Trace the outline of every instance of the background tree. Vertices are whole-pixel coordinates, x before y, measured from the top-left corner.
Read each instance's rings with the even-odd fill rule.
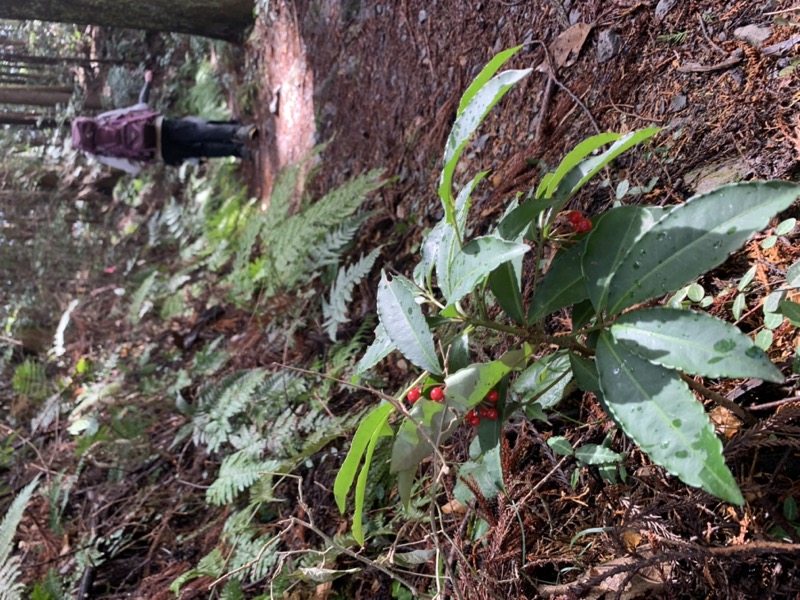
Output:
[[[13,0],[0,0],[0,18],[47,21],[185,33],[236,42],[240,41],[245,30],[252,22],[253,0],[174,0],[167,2],[151,0],[31,0],[24,2]]]

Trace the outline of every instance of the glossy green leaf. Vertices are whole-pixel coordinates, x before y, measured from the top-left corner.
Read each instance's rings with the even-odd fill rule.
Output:
[[[594,318],[595,314],[594,308],[591,301],[588,298],[573,305],[572,316],[572,327],[575,331],[580,329],[589,323]]]
[[[764,300],[762,308],[765,313],[780,313],[780,304],[787,296],[787,292],[784,288],[783,289],[775,290],[769,293]]]
[[[655,223],[651,213],[642,207],[634,206],[620,206],[609,211],[599,218],[587,240],[582,259],[582,270],[585,275],[589,297],[598,313],[605,308],[612,277],[630,249]]]
[[[496,237],[484,236],[473,240],[461,248],[454,244],[450,246],[450,251],[446,254],[440,251],[440,255],[437,264],[437,271],[438,283],[443,294],[450,304],[459,301],[494,270],[505,262],[521,256],[529,250],[528,245],[502,240]]]
[[[382,437],[388,437],[392,435],[392,430],[388,423],[384,421],[381,427],[374,430],[369,440],[364,458],[364,465],[357,479],[354,497],[354,509],[352,531],[354,537],[363,547],[365,540],[363,530],[363,514],[365,506],[366,487],[369,471],[377,441]]]
[[[773,342],[774,338],[773,332],[767,329],[761,329],[756,336],[754,342],[757,347],[765,352],[769,349]]]
[[[465,110],[471,100],[507,61],[523,47],[519,44],[518,46],[508,49],[497,54],[492,59],[481,71],[472,82],[461,98],[457,112],[457,116],[460,116]]]
[[[537,199],[528,200],[520,204],[501,219],[498,225],[498,232],[504,239],[515,240],[527,230],[527,229],[543,211],[553,205],[553,201],[550,199],[535,198]]]
[[[444,220],[440,220],[428,233],[423,240],[420,250],[420,261],[416,266],[413,273],[414,280],[418,285],[423,286],[430,287],[432,271],[436,263],[436,259],[439,253],[441,245],[448,231],[452,231],[452,226]]]
[[[573,456],[575,452],[573,445],[563,436],[553,436],[547,440],[547,445],[557,454],[561,456]]]
[[[334,483],[334,496],[341,514],[345,511],[346,501],[365,451],[372,437],[383,429],[393,409],[391,404],[386,403],[378,406],[363,418],[354,435],[350,449],[338,473]]]
[[[744,500],[731,473],[725,464],[722,454],[722,446],[705,411],[676,372],[640,358],[615,341],[610,333],[604,332],[598,340],[596,361],[600,384],[608,409],[625,432],[652,460],[680,478],[686,484],[703,489],[711,494],[735,504],[743,504]]]
[[[403,505],[407,510],[410,503],[410,499],[417,468],[415,464],[414,468],[404,470],[396,472],[396,478],[398,491]]]
[[[377,312],[388,337],[407,359],[420,368],[435,374],[441,374],[442,371],[436,353],[432,334],[412,291],[414,285],[398,275],[390,282],[385,273],[382,273],[377,296]]]
[[[797,222],[795,218],[789,218],[779,223],[775,230],[775,234],[779,236],[787,235],[789,233],[793,230]]]
[[[794,302],[789,300],[782,300],[779,305],[779,311],[790,320],[795,327],[800,327],[800,304]]]
[[[537,401],[543,409],[551,408],[560,402],[567,386],[572,379],[572,370],[567,350],[561,350],[545,356],[534,362],[522,372],[511,387],[520,397],[522,403]]]
[[[744,294],[738,293],[735,298],[732,307],[732,313],[735,319],[737,320],[741,318],[743,312],[746,307],[746,299]]]
[[[574,452],[575,457],[581,464],[592,465],[615,464],[621,462],[623,458],[622,455],[604,446],[593,444],[584,444]]]
[[[786,285],[792,288],[800,288],[800,261],[794,263],[787,269],[785,279],[786,277]]]
[[[771,330],[775,330],[783,323],[784,317],[783,315],[772,312],[766,312],[765,310],[763,320],[764,327]]]
[[[526,312],[521,293],[519,281],[513,265],[510,261],[504,263],[495,269],[489,276],[489,286],[498,303],[503,310],[511,319],[520,324],[526,324]]]
[[[585,249],[587,237],[566,252],[556,257],[552,264],[538,285],[534,293],[528,317],[529,324],[533,324],[552,312],[588,298],[588,292],[581,266],[582,256]]]
[[[757,378],[780,383],[784,380],[782,374],[745,334],[731,324],[705,313],[677,309],[656,307],[628,312],[619,317],[611,329],[611,334],[618,343],[641,358],[663,366],[706,377]]]
[[[547,187],[545,193],[545,197],[552,197],[559,185],[567,175],[571,171],[582,161],[593,152],[604,145],[618,140],[621,136],[620,134],[607,132],[592,136],[584,140],[574,147],[562,160],[547,183]]]
[[[410,418],[404,419],[396,435],[392,451],[390,472],[415,470],[421,461],[431,455],[433,448],[430,441],[440,444],[445,442],[456,431],[458,418],[455,411],[448,409],[445,404],[436,402],[423,398],[415,403],[410,411]]]
[[[603,168],[620,155],[632,147],[649,139],[658,133],[662,129],[655,127],[630,132],[614,142],[609,149],[597,156],[592,157],[583,161],[571,169],[568,173],[560,182],[554,195],[560,200],[555,207],[554,214],[550,217],[550,222],[555,219],[556,213],[562,209],[563,205]]]
[[[469,365],[469,336],[465,331],[453,339],[450,343],[446,351],[448,368],[448,372],[453,373]]]
[[[609,288],[608,305],[612,313],[617,313],[632,305],[675,290],[722,263],[730,253],[737,249],[755,232],[765,227],[772,216],[788,207],[800,194],[800,185],[783,182],[749,182],[724,186],[706,194],[695,197],[672,210],[649,230],[631,249],[616,271]]]
[[[497,360],[486,363],[475,363],[445,378],[445,391],[447,403],[455,408],[462,415],[482,401],[488,392],[496,386],[511,370],[519,368],[524,364],[530,354],[530,349],[527,345],[524,349],[508,351]]]
[[[372,344],[367,349],[362,357],[357,363],[354,378],[373,367],[396,348],[387,334],[381,323],[379,323],[376,328],[374,334],[375,338]]]
[[[574,378],[580,388],[585,391],[595,393],[599,393],[600,389],[597,371],[594,361],[585,358],[570,352],[569,357]]]
[[[743,292],[747,287],[753,280],[757,272],[757,265],[753,265],[742,277],[737,287],[738,292]]]
[[[414,271],[414,281],[419,285],[430,287],[432,271],[442,253],[453,253],[461,246],[460,237],[455,231],[464,232],[471,203],[470,197],[473,190],[489,171],[484,171],[475,176],[458,194],[455,204],[455,216],[456,230],[448,220],[441,220],[428,234],[423,241],[421,249],[421,259]]]
[[[479,89],[471,87],[467,90],[471,97],[459,110],[459,115],[454,123],[446,144],[444,156],[444,165],[441,176],[438,192],[445,210],[445,218],[450,224],[455,225],[455,207],[452,197],[452,180],[458,160],[469,138],[490,110],[507,92],[512,86],[530,73],[532,69],[506,71],[495,76],[481,85]]]

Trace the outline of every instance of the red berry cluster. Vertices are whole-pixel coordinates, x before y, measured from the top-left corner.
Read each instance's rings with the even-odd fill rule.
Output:
[[[436,402],[443,402],[445,397],[444,388],[438,386],[432,388],[430,391],[430,399]],[[413,404],[423,397],[423,390],[420,386],[416,388],[413,388],[408,392],[407,397],[409,403]]]
[[[583,215],[583,213],[579,211],[570,211],[567,216],[568,221],[573,228],[578,233],[588,233],[592,228],[592,223],[590,219]]]
[[[499,392],[493,388],[485,397],[484,400],[489,406],[482,405],[470,410],[465,417],[465,422],[473,427],[477,427],[480,423],[482,418],[485,418],[489,420],[496,420],[499,415],[499,411],[492,405],[496,404],[499,399]]]

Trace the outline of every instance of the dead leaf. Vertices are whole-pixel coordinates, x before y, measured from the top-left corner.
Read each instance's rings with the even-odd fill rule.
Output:
[[[541,585],[538,591],[542,596],[550,598],[562,595],[571,595],[574,589],[582,585],[587,581],[605,572],[620,567],[621,571],[602,580],[595,586],[584,592],[581,598],[595,600],[606,597],[615,597],[624,600],[631,600],[656,597],[659,592],[671,578],[673,567],[672,562],[666,562],[661,564],[638,567],[639,560],[629,557],[623,557],[589,569],[575,581],[567,584],[559,585]],[[653,554],[649,548],[643,547],[640,551],[642,557],[647,558]],[[634,576],[630,577],[631,571],[635,571]]]
[[[574,64],[590,32],[593,28],[595,24],[577,23],[560,34],[549,47],[549,51],[554,65],[556,69]],[[547,72],[547,64],[545,61],[536,69],[541,72]]]
[[[737,417],[729,410],[721,406],[717,406],[710,411],[710,418],[715,427],[715,429],[727,439],[733,437],[739,430],[742,424],[741,420]]]
[[[454,499],[441,506],[441,509],[444,514],[457,514],[462,515],[466,513],[467,507],[458,501]]]

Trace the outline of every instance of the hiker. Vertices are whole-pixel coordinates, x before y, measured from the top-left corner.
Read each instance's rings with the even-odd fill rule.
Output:
[[[207,158],[231,156],[250,159],[251,153],[247,143],[256,139],[257,129],[252,126],[242,126],[236,121],[208,121],[199,117],[167,118],[148,106],[149,95],[153,74],[149,69],[144,74],[145,82],[139,96],[138,103],[130,107],[105,112],[95,117],[76,117],[72,123],[72,146],[94,156],[99,162],[131,174],[138,174],[145,164],[161,159],[167,165],[177,166],[186,161]]]

